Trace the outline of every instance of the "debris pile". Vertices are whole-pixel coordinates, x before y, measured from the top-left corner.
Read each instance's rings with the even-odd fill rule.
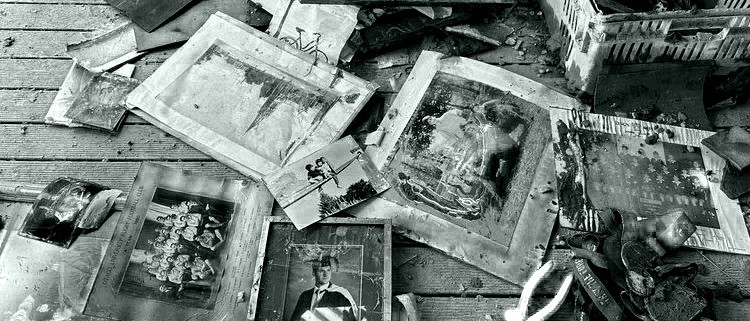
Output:
[[[716,8],[750,19],[744,8],[721,8],[726,2],[694,0],[569,0],[565,15],[589,5],[611,25],[583,17],[584,30],[557,11],[560,4],[548,1],[474,0],[427,1],[353,0],[161,1],[106,0],[130,20],[65,48],[73,63],[44,119],[45,123],[118,134],[129,112],[239,173],[243,180],[207,177],[148,162],[143,163],[128,194],[98,184],[64,177],[45,185],[0,182],[1,200],[32,203],[27,212],[0,222],[0,271],[22,286],[0,288],[0,309],[19,320],[33,312],[59,320],[79,315],[125,320],[385,320],[398,310],[403,320],[418,320],[420,299],[412,294],[391,295],[391,269],[429,263],[415,255],[391,266],[392,236],[403,234],[523,288],[516,308],[482,314],[487,321],[501,314],[509,321],[550,320],[562,306],[573,305],[574,320],[717,321],[714,299],[744,300],[744,290],[732,282],[706,284],[704,276],[717,272],[683,256],[689,248],[750,256],[749,212],[737,200],[750,195],[750,124],[714,131],[705,108],[729,108],[747,99],[747,70],[739,69],[719,77],[711,62],[673,62],[677,47],[652,60],[648,52],[660,51],[641,18],[677,10],[667,42],[706,41],[702,23],[716,22],[700,15]],[[478,277],[467,277],[451,286],[463,296],[493,287]],[[552,297],[538,312],[528,309],[541,282],[556,282]],[[746,41],[725,40],[736,44],[730,58],[742,65]],[[30,295],[26,284],[38,278],[50,284]],[[136,143],[129,141],[115,152],[124,160]],[[606,43],[634,38],[641,46]],[[548,258],[551,250],[569,253],[564,259]],[[23,125],[20,133],[31,140],[36,132]],[[697,44],[682,55],[703,55]],[[6,37],[2,47],[13,47],[16,38]],[[725,29],[721,37],[745,35]],[[631,25],[643,30],[623,36]],[[55,264],[53,271],[39,266]]]

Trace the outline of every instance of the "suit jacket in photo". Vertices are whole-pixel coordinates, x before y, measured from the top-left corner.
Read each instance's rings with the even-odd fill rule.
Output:
[[[322,296],[316,308],[345,308],[343,321],[357,321],[353,309],[354,304],[353,299],[347,290],[331,283]],[[301,293],[291,317],[288,321],[300,321],[303,314],[310,309],[311,304],[315,288],[311,288]]]

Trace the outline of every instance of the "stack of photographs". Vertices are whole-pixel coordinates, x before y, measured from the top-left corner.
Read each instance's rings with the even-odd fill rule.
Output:
[[[149,78],[129,95],[127,105],[135,113],[164,130],[245,175],[259,179],[337,140],[377,87],[335,67],[321,62],[309,55],[219,12],[211,16],[199,31]]]

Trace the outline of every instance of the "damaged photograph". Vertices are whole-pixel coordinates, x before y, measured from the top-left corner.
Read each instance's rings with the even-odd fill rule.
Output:
[[[96,194],[106,189],[105,187],[97,184],[69,178],[59,178],[48,185],[38,197],[30,213],[23,222],[19,235],[68,248],[76,237],[81,233],[78,225],[86,208],[92,201]]]
[[[157,99],[181,113],[187,114],[203,125],[214,130],[220,135],[239,142],[245,147],[277,166],[281,166],[295,149],[301,144],[338,100],[339,96],[332,92],[321,88],[315,88],[299,80],[289,76],[241,51],[218,40],[158,95]],[[282,122],[290,126],[279,126]],[[212,90],[205,90],[207,86]]]
[[[369,158],[351,136],[348,136],[264,178],[267,186],[287,215],[298,229],[304,228],[316,222],[370,198],[386,190],[390,186],[384,177],[375,167]]]
[[[248,302],[237,302],[237,293],[250,289],[253,281],[249,276],[254,269],[256,251],[247,250],[257,248],[264,217],[271,214],[273,198],[261,183],[248,180],[237,180],[196,175],[190,172],[152,163],[143,163],[114,230],[113,237],[83,313],[87,316],[125,320],[163,320],[170,321],[231,319],[232,309],[247,310]]]
[[[253,288],[256,308],[250,310],[249,320],[317,321],[361,321],[390,320],[390,253],[390,224],[381,220],[346,219],[336,218],[300,231],[282,217],[268,217],[264,231],[265,244],[259,250],[256,278],[260,278],[260,285]]]
[[[684,212],[697,230],[684,245],[736,253],[750,253],[750,237],[744,225],[741,208],[718,189],[724,161],[716,154],[700,145],[701,139],[711,136],[712,132],[653,123],[623,118],[552,109],[552,121],[558,185],[560,190],[560,226],[585,231],[604,232],[606,228],[598,213],[602,211],[612,209],[623,215],[641,220],[656,219],[676,209]]]
[[[398,141],[398,149],[393,155],[393,159],[384,171],[394,188],[384,194],[385,198],[405,203],[420,210],[443,218],[461,226],[475,228],[482,234],[508,245],[529,186],[512,188],[511,181],[532,177],[546,142],[546,134],[550,131],[541,123],[548,117],[543,109],[532,105],[491,86],[446,73],[437,73],[430,83],[407,127]],[[497,225],[511,227],[502,230]]]
[[[211,16],[195,35],[156,71],[128,96],[127,105],[134,113],[244,175],[259,179],[323,147],[339,138],[355,116],[373,94],[377,86],[285,45],[280,41],[218,11]]]
[[[148,210],[122,282],[119,289],[121,293],[189,306],[196,306],[211,310],[214,306],[220,277],[219,272],[226,254],[223,245],[234,206],[231,202],[157,188]]]
[[[80,312],[87,300],[107,248],[114,224],[109,224],[90,234],[80,236],[67,249],[62,247],[17,235],[24,217],[30,213],[32,204],[17,203],[4,207],[0,216],[6,224],[4,231],[0,225],[0,297],[0,320],[69,320]]]

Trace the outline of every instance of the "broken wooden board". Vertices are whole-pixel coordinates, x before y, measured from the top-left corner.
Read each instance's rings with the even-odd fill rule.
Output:
[[[750,236],[744,222],[739,203],[731,200],[720,190],[723,168],[726,162],[711,150],[701,146],[701,141],[714,134],[710,132],[631,119],[559,109],[551,109],[551,117],[555,153],[558,188],[561,192],[560,199],[560,223],[562,227],[594,232],[602,232],[606,229],[597,212],[612,209],[644,219],[652,219],[672,209],[684,210],[697,227],[696,232],[685,242],[685,246],[741,254],[750,254]]]
[[[128,97],[128,108],[139,110],[157,120],[157,125],[240,172],[251,177],[259,178],[324,146],[338,138],[365,103],[374,93],[376,86],[328,64],[316,62],[315,58],[221,13],[217,13],[211,17],[201,30]]]
[[[554,178],[547,107],[554,106],[572,109],[582,107],[577,101],[538,83],[503,69],[464,58],[445,58],[442,54],[424,51],[380,126],[386,134],[381,143],[366,149],[376,166],[382,169],[394,188],[351,211],[355,216],[392,218],[396,230],[516,284],[523,284],[530,273],[539,268],[557,211],[555,194],[552,188]]]

